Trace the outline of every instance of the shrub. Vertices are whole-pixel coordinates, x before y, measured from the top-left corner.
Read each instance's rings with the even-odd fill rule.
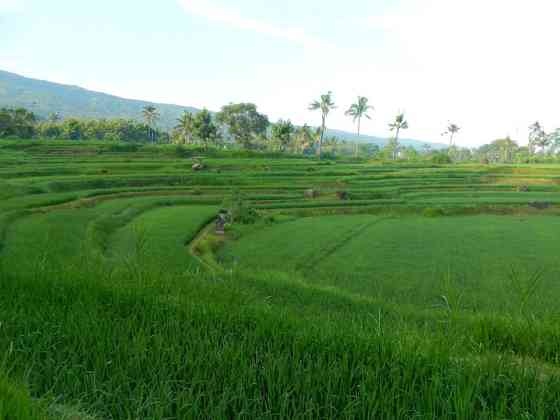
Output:
[[[445,216],[445,211],[441,208],[436,208],[428,207],[430,208],[425,208],[422,213],[424,217],[429,217],[433,218],[438,217]]]
[[[115,143],[117,144],[112,144],[108,147],[110,152],[119,153],[132,153],[136,152],[140,149],[140,145],[132,143],[131,144]]]
[[[247,200],[245,195],[236,189],[232,194],[231,198],[224,200],[223,206],[229,215],[229,219],[231,223],[252,224],[256,222],[258,215],[255,208],[247,204]]]
[[[222,243],[221,239],[217,237],[209,235],[198,243],[196,247],[196,252],[200,255],[214,254],[219,248]]]
[[[437,164],[450,164],[453,162],[452,161],[449,155],[444,153],[436,153],[432,158],[432,163]]]
[[[272,225],[272,224],[276,223],[276,219],[274,215],[268,215],[264,217],[264,223],[268,225]]]
[[[349,193],[346,191],[337,191],[337,193],[336,194],[338,199],[341,200],[345,201],[350,199]]]

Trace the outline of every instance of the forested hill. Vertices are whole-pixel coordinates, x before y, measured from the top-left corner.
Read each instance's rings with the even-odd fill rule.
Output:
[[[127,99],[74,86],[61,84],[24,77],[16,74],[0,70],[0,107],[25,107],[41,117],[46,117],[51,113],[57,113],[64,118],[74,117],[85,118],[120,118],[142,120],[142,109],[149,104],[157,107],[161,116],[159,124],[162,128],[169,129],[175,125],[177,119],[183,111],[197,112],[197,108],[168,104],[155,103],[144,101]],[[327,135],[336,137],[342,140],[354,141],[358,140],[356,134],[338,130],[328,130]],[[360,142],[377,144],[382,147],[388,140],[384,138],[363,135],[359,137]],[[402,139],[401,144],[414,147],[420,149],[426,142],[410,139]],[[429,143],[433,148],[441,148],[445,146],[439,144]]]
[[[41,117],[45,117],[54,112],[58,113],[64,118],[72,117],[89,118],[122,118],[138,120],[142,119],[142,109],[149,104],[157,107],[161,116],[160,123],[162,127],[169,128],[176,124],[176,120],[184,110],[194,112],[199,111],[194,108],[168,104],[157,104],[145,101],[126,99],[103,93],[88,90],[80,87],[60,84],[25,77],[0,70],[0,107],[23,107],[32,111]]]
[[[388,139],[380,137],[364,135],[363,134],[358,137],[356,133],[352,133],[334,129],[327,129],[327,136],[333,136],[351,142],[356,142],[376,144],[382,147],[388,142]],[[424,145],[428,145],[435,150],[440,150],[448,147],[444,144],[405,138],[400,138],[399,141],[401,145],[407,146],[411,146],[418,150],[422,149]]]

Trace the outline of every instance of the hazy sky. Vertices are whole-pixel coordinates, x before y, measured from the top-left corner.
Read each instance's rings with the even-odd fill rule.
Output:
[[[329,127],[353,130],[353,124],[343,113],[357,95],[367,96],[376,109],[372,120],[363,123],[363,132],[386,137],[388,121],[399,111],[405,111],[411,126],[405,136],[439,142],[448,120],[464,127],[456,141],[464,146],[474,146],[507,135],[526,142],[528,124],[538,119],[549,129],[559,127],[560,61],[557,44],[560,39],[560,2],[551,0],[348,0],[341,2],[318,0],[162,0],[149,2],[136,0],[0,0],[0,69],[57,82],[73,84],[126,97],[218,109],[227,102],[252,101],[273,120],[289,118],[296,123],[319,124],[319,116],[307,111],[309,101],[331,89],[340,108],[329,119]]]

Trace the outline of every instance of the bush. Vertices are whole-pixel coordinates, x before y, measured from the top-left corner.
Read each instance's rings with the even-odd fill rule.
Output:
[[[245,195],[236,189],[232,194],[231,198],[224,200],[223,208],[228,210],[227,211],[231,223],[249,224],[253,224],[258,220],[258,215],[255,208],[247,204],[247,200]]]
[[[445,211],[441,208],[436,208],[428,207],[430,208],[425,208],[422,213],[424,217],[428,217],[433,218],[438,217],[445,216]]]
[[[263,220],[266,225],[271,225],[276,223],[276,219],[274,215],[266,215]]]
[[[110,152],[121,153],[132,153],[136,152],[140,149],[140,145],[139,144],[129,143],[131,144],[115,143],[117,144],[112,144],[108,147]]]
[[[214,236],[208,236],[202,240],[198,243],[196,247],[196,252],[200,255],[214,254],[220,247],[222,243],[221,239]]]
[[[450,164],[453,162],[452,161],[449,155],[444,153],[438,153],[432,157],[432,163],[437,164]]]

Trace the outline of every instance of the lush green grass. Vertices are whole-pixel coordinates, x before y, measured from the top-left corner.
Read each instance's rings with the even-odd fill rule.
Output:
[[[538,368],[519,369],[517,360],[486,354],[474,356],[455,344],[461,335],[438,333],[393,333],[393,321],[386,321],[384,309],[373,303],[355,301],[342,295],[309,290],[282,280],[258,282],[242,276],[213,277],[136,276],[135,272],[115,280],[102,274],[66,271],[54,281],[47,272],[35,282],[5,274],[0,295],[1,317],[13,320],[4,329],[2,344],[9,336],[15,351],[7,358],[15,373],[33,367],[28,373],[32,392],[39,395],[63,395],[67,405],[79,402],[104,417],[123,418],[321,418],[338,417],[387,418],[426,417],[473,418],[518,417],[527,411],[550,418],[560,414],[555,402],[560,395],[560,384],[554,375],[546,375]]]
[[[289,270],[302,272],[312,284],[331,286],[363,295],[374,296],[391,302],[416,304],[425,308],[444,303],[441,297],[454,298],[452,305],[474,311],[517,311],[522,297],[514,295],[535,275],[540,274],[528,302],[534,313],[556,311],[560,288],[557,280],[560,276],[560,265],[557,251],[560,247],[560,216],[473,216],[432,218],[415,216],[356,216],[310,217],[275,225],[248,233],[239,240],[230,243],[223,252],[224,261],[238,263],[247,268],[284,271]],[[449,289],[459,292],[458,296],[450,296]]]
[[[113,262],[123,263],[135,254],[137,245],[143,242],[142,257],[149,258],[160,265],[172,270],[184,268],[192,262],[186,251],[185,245],[189,240],[217,211],[217,207],[196,204],[207,204],[200,200],[171,196],[167,198],[146,196],[133,199],[125,198],[103,201],[94,206],[88,205],[76,208],[60,208],[54,211],[15,214],[6,216],[4,239],[3,259],[12,271],[24,271],[32,276],[47,258],[52,266],[56,264],[60,267],[83,264],[84,257],[100,257],[102,264],[112,265],[106,257],[112,257]],[[3,225],[0,219],[0,230]],[[135,223],[137,216],[139,221]]]
[[[20,385],[16,385],[7,378],[4,373],[0,369],[0,420],[7,420],[15,419],[20,420],[47,420],[46,410],[41,407],[32,401],[29,391],[24,387]]]
[[[166,270],[173,270],[184,271],[196,264],[189,252],[187,246],[199,230],[216,217],[218,208],[210,206],[175,206],[154,209],[143,214],[115,232],[111,241],[110,255],[118,261],[126,261],[131,259],[142,258],[151,266],[158,266]]]
[[[251,153],[235,156],[215,151],[204,158],[205,171],[193,172],[191,159],[169,147],[60,142],[0,142],[0,420],[55,419],[359,418],[560,419],[560,324],[557,250],[560,225],[558,202],[560,166],[436,166],[428,164],[386,164],[351,161],[324,162],[300,158],[283,159]],[[221,204],[234,191],[239,191],[262,216],[255,225],[231,227],[211,272],[198,264],[186,245],[217,212]],[[220,242],[210,235],[198,245],[210,253]],[[540,211],[527,206],[531,202],[549,202],[552,207]],[[320,192],[317,198],[304,197],[308,188]]]

